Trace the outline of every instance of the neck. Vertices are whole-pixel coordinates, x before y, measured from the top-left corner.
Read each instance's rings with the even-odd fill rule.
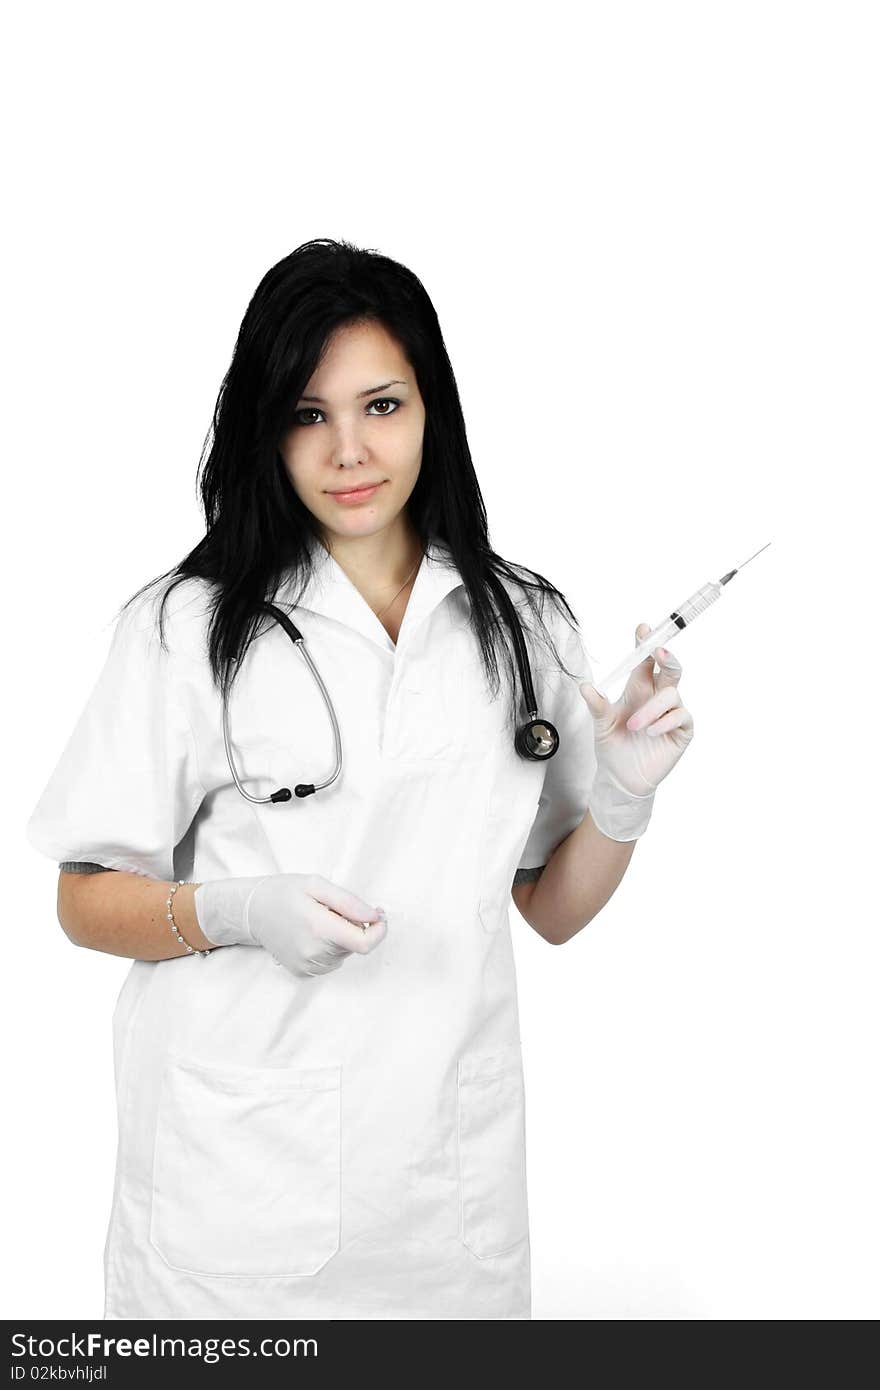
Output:
[[[380,594],[385,590],[391,592],[405,584],[421,561],[422,547],[418,534],[406,518],[401,517],[382,531],[365,537],[325,536],[323,544],[358,589]]]

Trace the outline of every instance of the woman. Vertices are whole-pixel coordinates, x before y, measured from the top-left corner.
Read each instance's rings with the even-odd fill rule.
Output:
[[[530,1318],[530,1292],[522,1063],[508,908],[510,891],[523,918],[550,943],[563,943],[591,919],[615,890],[652,812],[654,791],[687,747],[694,726],[678,695],[679,664],[664,651],[640,665],[616,705],[576,678],[590,671],[571,608],[549,581],[493,552],[454,379],[434,309],[418,278],[397,263],[348,243],[308,242],[267,272],[249,305],[218,401],[202,487],[207,533],[187,558],[124,605],[103,672],[27,828],[31,844],[60,862],[59,921],[76,944],[134,958],[113,1015],[120,1146],[105,1257],[105,1318]],[[538,708],[527,708],[515,632],[524,636]],[[515,747],[516,730],[531,723],[538,735],[526,757]]]

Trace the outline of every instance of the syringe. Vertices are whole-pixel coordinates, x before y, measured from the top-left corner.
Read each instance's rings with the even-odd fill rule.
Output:
[[[622,692],[622,685],[616,696],[612,693],[617,686],[626,679],[634,668],[660,646],[666,646],[683,629],[690,624],[720,597],[724,585],[746,564],[770,544],[769,542],[742,565],[726,574],[717,582],[711,582],[702,587],[680,605],[657,627],[651,631],[609,675],[592,683],[605,698],[616,700]]]

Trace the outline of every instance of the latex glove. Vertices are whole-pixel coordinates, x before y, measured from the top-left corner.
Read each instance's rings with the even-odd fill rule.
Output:
[[[590,811],[598,828],[610,838],[625,842],[639,837],[647,827],[653,807],[654,790],[676,764],[694,736],[694,721],[682,703],[678,687],[683,667],[667,648],[658,648],[632,670],[619,701],[611,703],[586,681],[578,686],[593,716],[597,772],[591,794]],[[641,622],[636,629],[636,646],[650,632],[650,625]],[[654,676],[655,660],[661,671]]]
[[[200,928],[207,939],[217,946],[238,944],[264,947],[279,964],[298,976],[316,976],[338,969],[351,954],[369,954],[388,934],[384,909],[372,907],[359,897],[317,874],[283,874],[258,877],[217,879],[201,883],[195,890],[193,902]]]

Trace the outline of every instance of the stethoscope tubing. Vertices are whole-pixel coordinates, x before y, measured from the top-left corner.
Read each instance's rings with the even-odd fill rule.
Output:
[[[559,746],[559,734],[550,722],[539,718],[529,662],[522,630],[512,602],[503,585],[495,575],[489,575],[489,581],[500,605],[505,611],[514,640],[517,662],[529,722],[516,729],[515,746],[521,757],[537,761],[545,761],[556,754]],[[331,785],[341,774],[343,763],[343,753],[340,729],[331,698],[319,671],[307,648],[302,634],[286,613],[271,603],[265,602],[260,606],[279,623],[304,658],[322,694],[333,728],[335,766],[330,776],[323,782],[295,785],[294,794],[299,798],[304,798]],[[281,788],[265,797],[254,796],[244,788],[235,768],[231,740],[228,702],[225,695],[222,702],[223,735],[227,759],[236,788],[252,804],[265,804],[291,800],[290,788]]]
[[[325,781],[311,784],[299,784],[294,788],[296,796],[301,798],[329,786],[341,774],[343,763],[343,753],[340,729],[330,695],[300,631],[283,611],[269,603],[263,603],[262,608],[270,613],[285,631],[304,658],[321,692],[330,717],[333,731],[335,764],[333,772]],[[228,703],[224,697],[223,704],[223,733],[227,758],[236,787],[246,799],[255,804],[266,804],[290,799],[289,789],[284,788],[265,797],[257,797],[251,794],[243,787],[235,768],[231,743]]]

